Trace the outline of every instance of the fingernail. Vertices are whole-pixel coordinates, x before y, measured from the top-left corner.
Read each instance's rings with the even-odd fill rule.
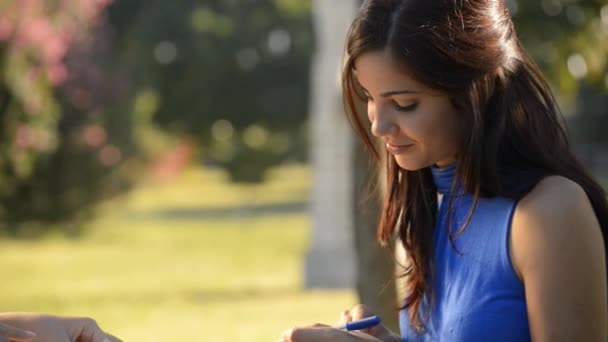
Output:
[[[31,331],[24,331],[25,335],[29,336],[27,337],[32,337],[32,338],[37,336],[37,334]]]

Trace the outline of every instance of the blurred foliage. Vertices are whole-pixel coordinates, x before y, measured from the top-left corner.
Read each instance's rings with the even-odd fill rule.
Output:
[[[16,231],[24,221],[54,222],[63,220],[85,218],[89,213],[89,209],[99,200],[124,189],[126,180],[117,167],[126,157],[131,143],[129,118],[124,109],[113,105],[126,96],[126,84],[116,75],[110,54],[109,36],[104,21],[103,11],[110,2],[106,0],[85,1],[75,0],[48,1],[28,0],[1,0],[0,5],[0,115],[1,120],[0,159],[0,220],[5,230]]]
[[[109,18],[120,41],[123,61],[132,67],[132,80],[144,96],[140,97],[141,115],[151,117],[158,126],[175,133],[193,136],[202,145],[200,158],[206,163],[220,166],[228,170],[233,180],[253,182],[262,180],[265,169],[288,158],[303,160],[305,156],[305,132],[302,128],[307,113],[309,66],[313,46],[310,1],[280,0],[250,1],[241,0],[169,1],[132,0],[114,2],[109,9]]]
[[[542,0],[538,1],[506,0],[514,17],[516,29],[523,42],[555,88],[566,112],[577,114],[570,117],[570,125],[572,134],[576,143],[608,143],[608,135],[605,131],[608,123],[608,0]]]
[[[152,160],[177,139],[172,137],[186,136],[200,162],[226,169],[233,181],[260,182],[269,167],[289,160],[306,161],[309,66],[314,48],[311,0],[186,0],[178,1],[144,0],[115,1],[107,0],[0,0],[0,220],[6,227],[16,227],[27,219],[45,222],[85,217],[96,202],[130,188],[129,176],[137,167],[132,155],[144,156],[136,160]],[[519,35],[554,87],[566,112],[579,114],[571,117],[571,128],[577,142],[595,143],[608,141],[602,127],[608,127],[607,99],[608,85],[608,0],[506,0],[514,16]]]

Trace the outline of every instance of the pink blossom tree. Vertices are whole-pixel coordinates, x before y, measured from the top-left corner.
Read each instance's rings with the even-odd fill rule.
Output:
[[[102,51],[108,35],[104,27],[104,11],[112,0],[0,0],[0,221],[8,222],[14,231],[16,225],[27,220],[36,220],[45,222],[78,216],[83,210],[104,195],[99,193],[105,176],[124,160],[124,153],[105,127],[105,106],[110,98],[118,96],[124,88],[119,79],[108,74],[97,61],[95,54]],[[86,179],[88,184],[78,183]],[[88,196],[82,194],[86,189]]]

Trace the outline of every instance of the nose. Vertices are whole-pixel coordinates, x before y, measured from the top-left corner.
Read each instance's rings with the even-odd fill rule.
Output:
[[[374,136],[379,137],[389,136],[398,133],[399,127],[386,115],[375,115],[374,119],[371,126],[371,131]]]

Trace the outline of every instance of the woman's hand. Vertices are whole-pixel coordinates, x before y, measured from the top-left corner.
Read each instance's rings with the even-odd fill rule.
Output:
[[[283,342],[379,342],[382,341],[370,335],[360,332],[349,332],[324,325],[318,324],[310,327],[300,327],[291,329],[283,333],[282,338]]]
[[[7,342],[11,341],[20,342],[31,342],[36,335],[35,333],[28,331],[19,329],[6,324],[0,323],[0,342]]]
[[[353,321],[355,321],[376,315],[372,309],[367,306],[362,304],[359,304],[349,310],[346,310],[341,313],[340,324],[344,324]],[[379,324],[375,326],[361,331],[376,338],[381,341],[386,342],[394,342],[401,341],[400,337],[392,332],[388,329],[382,324]]]
[[[300,327],[291,329],[283,333],[283,342],[363,342],[367,341],[384,342],[396,342],[401,341],[399,336],[395,335],[382,324],[364,330],[347,332],[343,330],[333,328],[326,325],[318,324],[310,327]],[[343,311],[340,318],[340,325],[353,321],[363,319],[367,317],[374,316],[374,312],[369,307],[359,304],[352,309]]]
[[[103,331],[94,320],[89,318],[69,317],[63,317],[45,314],[29,313],[9,313],[5,314],[0,314],[0,322],[4,323],[10,327],[27,330],[35,333],[37,337],[28,339],[21,339],[9,336],[6,341],[47,342],[121,342],[121,340]]]

